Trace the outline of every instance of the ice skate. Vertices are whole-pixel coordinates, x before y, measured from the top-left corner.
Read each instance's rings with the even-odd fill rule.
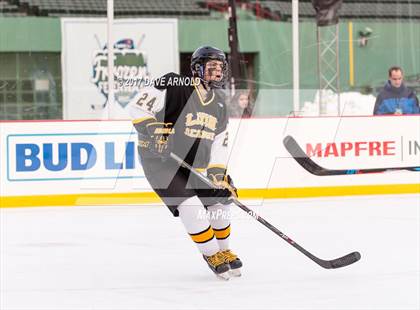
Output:
[[[237,256],[238,255],[234,254],[231,250],[225,250],[220,252],[223,256],[226,264],[227,263],[229,265],[230,269],[229,274],[230,272],[230,275],[238,277],[241,276],[241,271],[240,269],[242,266],[243,265],[241,261]]]
[[[204,260],[206,261],[210,269],[219,277],[225,280],[228,280],[230,276],[229,275],[229,264],[225,262],[225,256],[220,253],[222,252],[217,252],[217,253],[211,256],[207,256],[203,255]]]

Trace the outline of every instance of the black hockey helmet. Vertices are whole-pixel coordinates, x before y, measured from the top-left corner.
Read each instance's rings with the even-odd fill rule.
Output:
[[[217,48],[210,46],[203,46],[196,49],[192,55],[191,60],[191,70],[194,77],[198,77],[206,84],[211,88],[223,88],[227,74],[227,64],[226,57],[225,53],[221,50]],[[223,62],[223,67],[222,72],[223,76],[220,81],[204,81],[204,72],[206,63],[210,60],[217,60]]]

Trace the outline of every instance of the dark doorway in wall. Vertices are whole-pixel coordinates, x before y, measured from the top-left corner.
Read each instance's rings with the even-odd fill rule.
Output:
[[[7,52],[0,54],[0,120],[31,120],[54,119],[62,119],[62,89],[61,57],[60,53],[38,52],[21,52],[15,53]]]

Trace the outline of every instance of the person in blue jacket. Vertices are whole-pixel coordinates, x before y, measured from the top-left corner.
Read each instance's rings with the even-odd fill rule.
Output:
[[[389,79],[382,90],[378,94],[375,104],[373,114],[376,115],[393,114],[397,115],[406,114],[420,114],[419,101],[414,92],[414,91],[406,87],[403,82],[403,70],[399,67],[391,67],[388,72]]]

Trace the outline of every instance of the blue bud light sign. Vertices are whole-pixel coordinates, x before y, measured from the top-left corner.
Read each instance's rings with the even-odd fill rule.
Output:
[[[144,177],[137,154],[136,145],[136,134],[129,132],[112,132],[104,133],[68,133],[46,134],[13,134],[7,136],[7,176],[9,181],[31,181],[99,179],[116,178],[140,178]]]

